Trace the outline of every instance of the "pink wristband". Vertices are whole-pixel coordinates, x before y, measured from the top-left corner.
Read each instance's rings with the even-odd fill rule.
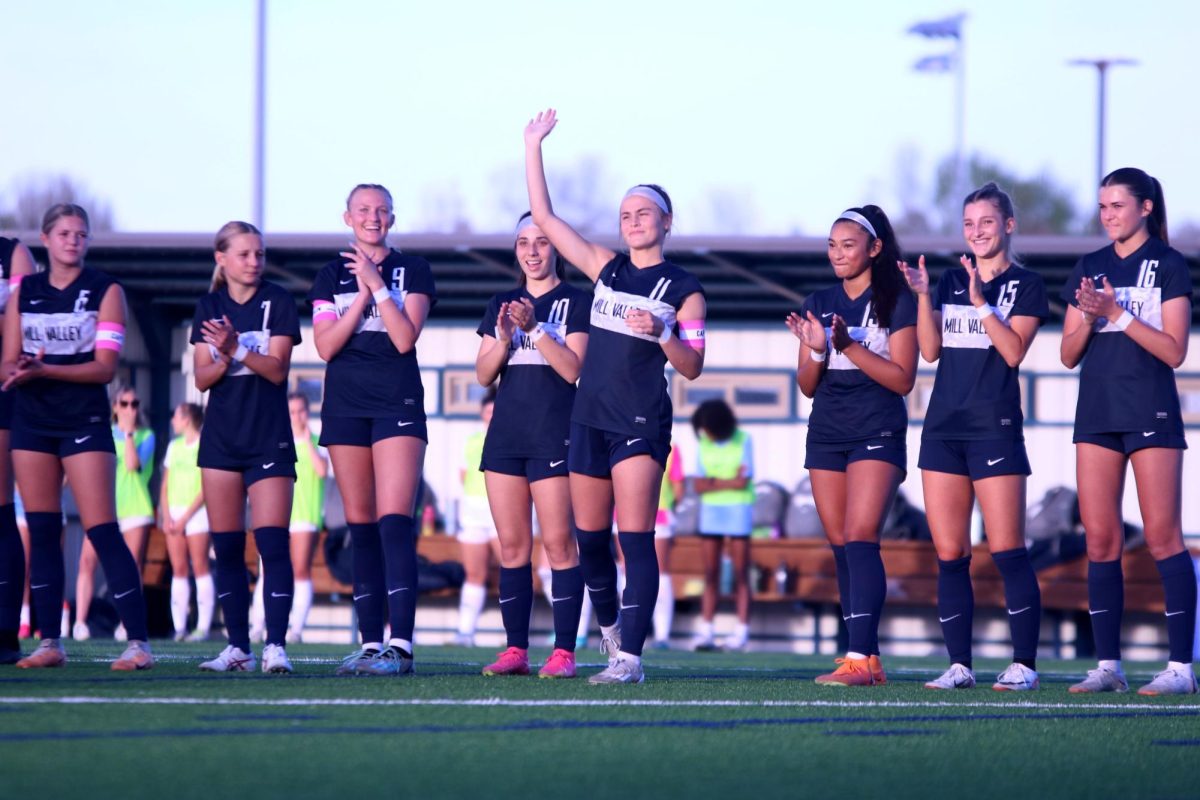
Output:
[[[95,337],[95,349],[111,350],[120,352],[123,347],[125,335],[125,326],[118,323],[106,322],[99,322],[97,326]]]
[[[313,320],[314,324],[321,321],[325,321],[329,320],[336,321],[338,317],[336,307],[332,301],[326,300],[316,300],[313,304],[314,311],[313,314]]]
[[[705,349],[706,339],[706,333],[705,322],[701,320],[687,320],[678,322],[680,340],[692,348],[697,350]]]

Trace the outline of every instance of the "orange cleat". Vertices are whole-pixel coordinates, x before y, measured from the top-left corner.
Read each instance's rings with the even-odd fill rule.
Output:
[[[831,673],[819,676],[815,680],[816,684],[836,686],[872,686],[875,682],[873,677],[869,658],[858,659],[844,658],[839,658],[834,661],[840,666]]]
[[[17,662],[16,666],[23,669],[36,668],[52,668],[61,667],[66,664],[66,655],[61,643],[56,639],[43,639],[33,653]]]
[[[154,660],[147,643],[138,641],[129,641],[125,650],[121,656],[111,664],[111,670],[116,671],[138,671],[150,669],[154,664]]]
[[[575,656],[573,652],[562,649],[555,649],[538,673],[538,678],[572,678],[576,676]]]
[[[529,675],[530,673],[527,649],[515,647],[510,647],[498,655],[497,660],[493,663],[484,667],[482,671],[483,676],[511,675]]]
[[[887,683],[887,679],[881,661],[880,656],[872,654],[868,658],[871,672],[873,680],[876,685],[883,685]]]

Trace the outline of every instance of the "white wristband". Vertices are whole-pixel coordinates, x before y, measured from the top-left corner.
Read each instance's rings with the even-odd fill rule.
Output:
[[[673,332],[671,326],[666,325],[664,321],[664,328],[662,332],[658,337],[658,341],[661,345],[666,343],[673,337]]]
[[[1135,318],[1127,309],[1115,320],[1110,323],[1116,330],[1125,331]]]
[[[526,335],[533,344],[536,344],[546,333],[541,323],[538,323],[532,331],[526,332]]]
[[[974,307],[975,314],[980,321],[984,321],[987,317],[995,315],[995,309],[988,304],[984,304],[986,305]]]
[[[240,362],[244,362],[245,359],[249,352],[248,348],[245,345],[239,344],[232,355],[233,360]]]
[[[820,351],[810,350],[810,361],[819,363],[825,361],[827,357],[827,351]]]
[[[372,297],[373,297],[377,306],[383,304],[391,299],[391,295],[389,291],[386,287],[381,287],[372,293]]]

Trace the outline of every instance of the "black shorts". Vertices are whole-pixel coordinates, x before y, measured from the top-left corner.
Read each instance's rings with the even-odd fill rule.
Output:
[[[11,430],[12,426],[13,413],[15,402],[15,392],[11,390],[9,391],[0,391],[0,430]]]
[[[919,468],[923,470],[967,476],[973,481],[1003,475],[1031,475],[1031,470],[1023,440],[999,439],[977,440],[958,440],[922,439],[918,464]]]
[[[549,478],[568,476],[567,460],[565,456],[557,459],[513,457],[497,457],[484,455],[481,460],[480,471],[492,472],[524,478],[530,483]]]
[[[322,429],[319,440],[320,445],[326,447],[339,445],[369,447],[375,443],[392,437],[409,436],[428,442],[427,428],[425,419],[407,419],[399,416],[370,418],[365,417],[322,416]]]
[[[105,452],[115,454],[115,449],[111,426],[105,423],[85,427],[71,433],[33,429],[22,425],[12,429],[10,439],[10,449],[31,451],[45,453],[64,458],[86,452]]]
[[[848,465],[857,461],[870,460],[882,461],[895,465],[906,474],[907,470],[907,454],[906,441],[903,436],[885,436],[868,438],[852,442],[832,443],[807,443],[804,467],[808,469],[815,469],[845,472]]]
[[[1072,443],[1079,444],[1084,443],[1096,445],[1128,456],[1138,450],[1149,448],[1162,448],[1187,450],[1186,438],[1180,434],[1161,431],[1146,432],[1136,431],[1134,432],[1085,433],[1075,433]]]
[[[601,478],[610,478],[613,466],[628,458],[641,455],[649,455],[665,470],[671,442],[656,440],[603,430],[572,421],[568,459],[569,472]]]
[[[242,473],[244,486],[248,487],[259,481],[267,478],[282,477],[288,478],[294,481],[296,477],[295,462],[283,458],[273,461],[256,460],[252,462],[224,462],[211,459],[198,459],[198,466],[202,469],[210,469],[231,472]]]

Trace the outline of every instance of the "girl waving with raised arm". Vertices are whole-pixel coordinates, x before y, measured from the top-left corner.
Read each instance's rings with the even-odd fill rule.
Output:
[[[668,194],[659,186],[643,183],[628,189],[619,207],[619,230],[627,251],[619,253],[587,240],[553,212],[542,163],[542,142],[557,124],[553,109],[538,114],[525,128],[526,173],[532,219],[560,255],[581,270],[595,284],[590,313],[590,341],[571,418],[568,464],[571,499],[579,546],[580,566],[602,629],[602,649],[609,657],[608,668],[590,678],[589,683],[642,683],[642,648],[652,623],[660,576],[654,544],[654,531],[661,481],[671,446],[672,406],[663,370],[668,363],[689,381],[699,376],[704,364],[706,303],[703,289],[695,276],[663,258],[664,245],[673,223],[673,208]],[[616,565],[610,543],[614,503],[628,581],[618,610]]]

